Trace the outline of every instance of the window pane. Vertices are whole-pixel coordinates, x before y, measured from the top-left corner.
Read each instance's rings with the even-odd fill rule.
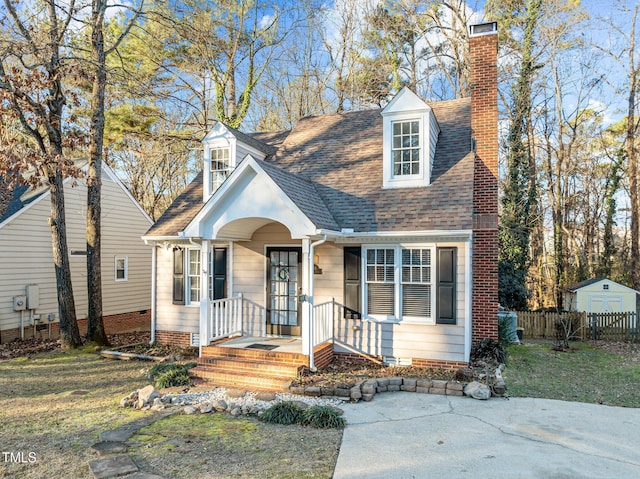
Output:
[[[417,121],[412,121],[411,124],[411,133],[416,134],[418,134],[419,130],[419,122]]]
[[[393,125],[393,135],[396,136],[400,135],[401,133],[401,123],[399,122],[395,122]]]
[[[431,318],[431,285],[413,284],[409,285],[404,285],[402,291],[402,312],[403,316],[407,316],[423,318]]]
[[[394,258],[394,250],[392,249],[388,249],[384,250],[386,254],[386,263],[389,264],[393,265],[395,263]]]
[[[368,314],[392,316],[395,314],[395,285],[393,284],[374,283],[368,285],[367,292]]]

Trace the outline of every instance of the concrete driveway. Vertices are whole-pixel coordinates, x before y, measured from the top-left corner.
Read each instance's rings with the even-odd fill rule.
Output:
[[[640,410],[542,399],[519,398],[482,401],[465,398],[403,392],[377,394],[371,403],[343,405],[347,423],[333,479],[394,478],[549,478],[640,479]]]

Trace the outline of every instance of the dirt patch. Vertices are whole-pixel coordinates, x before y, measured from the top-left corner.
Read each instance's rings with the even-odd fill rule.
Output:
[[[193,358],[198,356],[198,348],[191,347],[183,348],[164,345],[156,343],[150,345],[147,341],[139,344],[135,344],[117,348],[108,348],[111,350],[115,350],[121,352],[136,354],[147,356],[162,357],[187,358]]]
[[[39,353],[47,352],[62,349],[57,339],[36,339],[17,340],[4,344],[0,344],[0,360],[4,360],[22,357],[29,357]],[[150,337],[150,332],[132,332],[128,333],[123,333],[107,335],[112,348],[120,348],[124,346],[141,343],[148,344]]]

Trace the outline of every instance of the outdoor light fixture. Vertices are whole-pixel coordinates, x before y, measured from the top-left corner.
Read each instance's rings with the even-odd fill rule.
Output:
[[[321,268],[319,266],[319,256],[320,255],[316,254],[314,256],[314,274],[322,274],[323,272]]]

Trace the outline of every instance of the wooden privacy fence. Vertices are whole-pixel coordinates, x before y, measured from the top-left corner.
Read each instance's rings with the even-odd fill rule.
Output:
[[[564,337],[564,331],[569,329],[571,339],[597,339],[621,341],[640,341],[640,332],[637,312],[614,313],[556,312],[541,312],[519,311],[517,315],[517,326],[524,329],[523,338],[557,338],[559,330]]]

